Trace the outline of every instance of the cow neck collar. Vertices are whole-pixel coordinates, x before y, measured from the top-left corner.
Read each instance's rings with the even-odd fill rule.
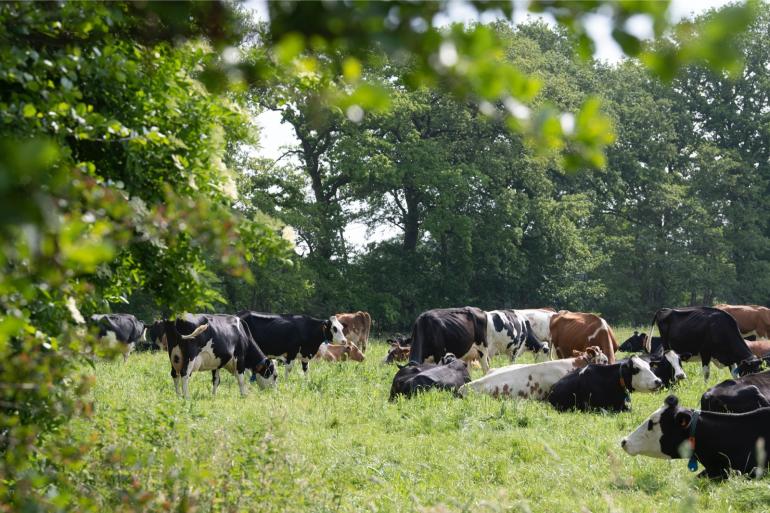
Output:
[[[691,455],[688,462],[688,469],[693,472],[697,470],[698,466],[698,461],[695,454],[696,440],[695,434],[696,428],[701,412],[697,410],[692,410],[692,415],[691,420],[689,426],[689,435],[688,440],[691,452]]]
[[[621,387],[625,392],[628,397],[629,392],[633,392],[633,387],[631,382],[631,378],[629,378],[628,382],[624,379],[623,372],[626,365],[624,364],[620,364],[619,371],[619,383]]]

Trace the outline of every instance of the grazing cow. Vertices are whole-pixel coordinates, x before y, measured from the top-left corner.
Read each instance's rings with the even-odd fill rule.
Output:
[[[325,319],[317,319],[306,315],[286,314],[271,314],[248,311],[242,311],[237,314],[248,326],[255,340],[266,354],[272,358],[278,358],[286,362],[286,377],[292,369],[295,358],[300,355],[303,372],[306,376],[309,361],[317,352],[322,343],[328,341],[338,344],[347,344],[347,340],[343,332],[343,328],[335,316]]]
[[[241,397],[246,395],[244,374],[247,369],[252,371],[251,381],[257,381],[262,388],[274,385],[277,377],[275,366],[267,357],[253,339],[246,324],[237,317],[223,314],[187,314],[172,321],[164,321],[164,336],[167,341],[168,352],[172,368],[171,373],[177,395],[180,395],[180,380],[185,399],[189,399],[188,381],[193,372],[210,370],[212,374],[212,395],[215,395],[220,379],[219,372],[223,367],[237,378]]]
[[[613,411],[626,411],[630,409],[630,391],[649,392],[662,388],[662,382],[651,370],[649,364],[638,356],[633,356],[627,362],[608,365],[589,365],[582,369],[571,372],[554,384],[547,400],[559,411],[575,409],[584,411],[601,408]]]
[[[770,336],[770,309],[764,306],[752,305],[734,305],[720,304],[715,307],[728,313],[735,318],[739,330],[744,338],[753,335],[763,338]]]
[[[438,362],[446,353],[452,353],[467,361],[478,358],[485,372],[489,367],[488,360],[485,356],[488,350],[486,338],[487,328],[487,318],[484,311],[474,307],[463,307],[461,308],[435,309],[424,312],[418,316],[413,326],[412,333],[412,341],[409,360],[419,364],[425,362],[432,358],[432,362]]]
[[[698,475],[720,480],[729,477],[731,470],[755,476],[763,472],[757,472],[759,466],[765,471],[768,461],[765,444],[770,438],[770,408],[762,408],[746,413],[735,414],[699,411],[679,407],[677,396],[669,395],[661,408],[656,411],[633,432],[621,440],[621,446],[629,455],[641,455],[665,459],[690,458],[690,469],[695,470],[699,462],[706,469]]]
[[[369,312],[359,311],[355,313],[339,313],[335,315],[337,319],[343,327],[343,332],[348,341],[356,344],[360,348],[362,352],[366,352],[372,321]]]
[[[432,364],[417,364],[411,361],[406,366],[400,367],[393,379],[390,395],[390,401],[394,400],[399,394],[410,397],[418,392],[433,388],[452,391],[456,393],[461,386],[470,381],[470,376],[466,362],[458,359],[451,353],[447,353],[441,359],[438,365]]]
[[[471,391],[489,394],[495,396],[530,398],[544,400],[548,395],[553,385],[560,379],[573,370],[582,368],[590,363],[603,365],[607,365],[607,358],[597,346],[587,348],[585,352],[574,352],[576,357],[527,365],[512,365],[492,370],[483,377],[462,386],[459,391],[460,395],[464,396]]]
[[[127,350],[123,353],[124,363],[135,347],[137,342],[146,340],[145,335],[145,326],[143,322],[138,320],[134,315],[117,313],[118,314],[95,314],[90,317],[91,323],[99,328],[98,335],[100,338],[114,336],[115,340],[127,345]]]
[[[530,322],[534,335],[538,340],[546,342],[551,342],[551,338],[550,325],[551,319],[557,312],[550,308],[541,308],[537,309],[519,309],[516,311],[525,316]]]
[[[146,336],[153,349],[158,349],[167,350],[167,341],[164,336],[165,330],[165,319],[154,321],[152,325],[146,330]]]
[[[766,357],[770,351],[770,340],[765,339],[757,340],[753,341],[744,339],[750,351],[756,356],[760,358]]]
[[[685,357],[699,354],[702,361],[704,380],[708,381],[709,373],[709,364],[712,358],[717,362],[726,366],[737,366],[733,370],[734,375],[743,375],[760,370],[761,361],[752,354],[739,332],[735,319],[729,314],[719,309],[708,307],[688,307],[675,309],[664,308],[657,311],[652,321],[653,327],[657,324],[665,350],[673,349]],[[649,351],[649,343],[645,344]]]
[[[647,334],[643,332],[634,331],[634,334],[622,343],[619,348],[620,351],[629,352],[646,352],[645,343]],[[662,337],[652,337],[650,354],[663,353]]]
[[[734,413],[748,412],[763,407],[770,407],[770,370],[758,373],[747,375],[739,378],[726,380],[706,391],[701,398],[701,410]]]
[[[552,344],[555,349],[558,358],[569,357],[574,350],[583,351],[590,346],[598,346],[607,357],[610,364],[615,363],[615,353],[618,347],[613,331],[604,319],[594,314],[576,312],[560,311],[551,318],[550,327]]]
[[[486,337],[488,350],[484,356],[487,360],[487,366],[489,366],[489,360],[497,353],[508,353],[512,362],[527,348],[537,355],[549,355],[549,345],[540,341],[534,334],[529,321],[526,317],[515,310],[494,310],[486,312],[487,320],[487,330]]]
[[[349,341],[347,344],[336,344],[322,343],[320,346],[313,359],[329,361],[345,361],[349,359],[358,362],[364,362],[365,356],[355,344]]]
[[[639,356],[643,359],[648,362],[655,375],[662,380],[664,386],[669,387],[680,380],[687,379],[681,363],[682,359],[673,349],[665,352]],[[629,359],[618,360],[619,364]]]
[[[392,363],[398,361],[406,361],[408,358],[411,349],[410,345],[403,345],[400,341],[401,339],[388,339],[388,341],[391,345],[391,347],[388,351],[383,363]],[[412,340],[407,340],[410,342]]]

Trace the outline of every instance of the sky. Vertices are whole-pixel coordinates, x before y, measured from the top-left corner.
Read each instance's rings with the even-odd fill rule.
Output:
[[[297,143],[290,125],[281,123],[280,113],[268,111],[258,116],[257,121],[260,127],[260,145],[257,149],[257,154],[267,158],[276,158],[281,155],[286,147]],[[594,55],[596,59],[613,63],[623,58],[622,52],[611,36],[608,18],[602,15],[593,15],[587,21],[587,30],[596,43],[596,51]],[[434,17],[434,23],[439,26],[460,22],[467,23],[479,21],[484,22],[493,22],[496,16],[488,14],[480,19],[476,11],[464,1],[450,1],[447,13]],[[689,17],[732,2],[730,0],[672,0],[669,11],[672,21],[676,22]],[[366,227],[358,223],[351,223],[345,230],[345,238],[350,245],[356,248],[362,248],[366,243],[387,238],[392,235],[392,230],[383,228],[368,234]],[[649,38],[652,34],[651,22],[647,17],[639,16],[629,20],[629,31],[642,38]],[[519,23],[535,17],[540,18],[551,24],[555,23],[551,17],[528,13],[523,7],[528,2],[519,0],[513,0],[515,7],[514,22]],[[261,20],[268,20],[267,0],[246,0],[245,6],[254,11],[256,17]]]

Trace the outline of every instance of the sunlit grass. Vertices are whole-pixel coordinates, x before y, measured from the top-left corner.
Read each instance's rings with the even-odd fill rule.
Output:
[[[247,398],[240,399],[235,379],[224,373],[216,398],[210,397],[210,373],[196,374],[191,381],[192,400],[186,403],[175,396],[166,354],[133,354],[128,361],[96,364],[95,418],[77,423],[84,440],[93,439],[93,449],[81,473],[74,478],[101,491],[107,510],[124,501],[137,488],[176,506],[183,499],[201,511],[410,511],[425,508],[453,511],[642,511],[767,511],[770,481],[738,478],[722,484],[703,483],[687,470],[685,461],[668,461],[626,456],[618,441],[661,404],[667,393],[633,394],[632,412],[616,414],[557,413],[546,403],[475,395],[459,400],[444,392],[429,392],[411,400],[387,401],[394,367],[381,364],[387,346],[373,343],[363,364],[313,362],[307,380],[297,371],[284,381],[282,371],[276,390],[251,389]],[[698,363],[685,364],[689,379],[675,390],[683,404],[696,407],[705,388]],[[726,369],[713,370],[710,385],[729,377]],[[618,340],[622,342],[632,330],[617,329]],[[481,369],[473,369],[474,378],[481,376]]]

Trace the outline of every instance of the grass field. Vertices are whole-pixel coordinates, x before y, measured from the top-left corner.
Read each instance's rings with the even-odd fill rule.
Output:
[[[312,363],[308,380],[296,370],[286,381],[281,368],[277,389],[264,391],[252,386],[246,399],[240,399],[235,379],[225,372],[216,398],[210,397],[210,373],[195,374],[191,381],[192,400],[186,403],[175,396],[166,354],[133,354],[125,365],[120,361],[96,364],[95,416],[77,421],[78,436],[93,448],[73,479],[104,497],[104,511],[128,510],[263,511],[428,511],[639,512],[672,511],[727,512],[769,511],[770,479],[754,481],[739,477],[724,483],[703,482],[687,470],[685,460],[669,461],[627,456],[620,448],[619,440],[662,404],[667,392],[632,395],[633,412],[620,414],[557,413],[546,403],[479,396],[457,399],[444,392],[431,392],[413,399],[389,403],[387,399],[395,367],[382,364],[386,344],[373,343],[365,363]],[[705,387],[697,362],[685,364],[689,379],[675,390],[685,406],[696,406]],[[728,371],[712,369],[711,385],[728,378]],[[628,330],[619,330],[618,339],[623,340]]]

